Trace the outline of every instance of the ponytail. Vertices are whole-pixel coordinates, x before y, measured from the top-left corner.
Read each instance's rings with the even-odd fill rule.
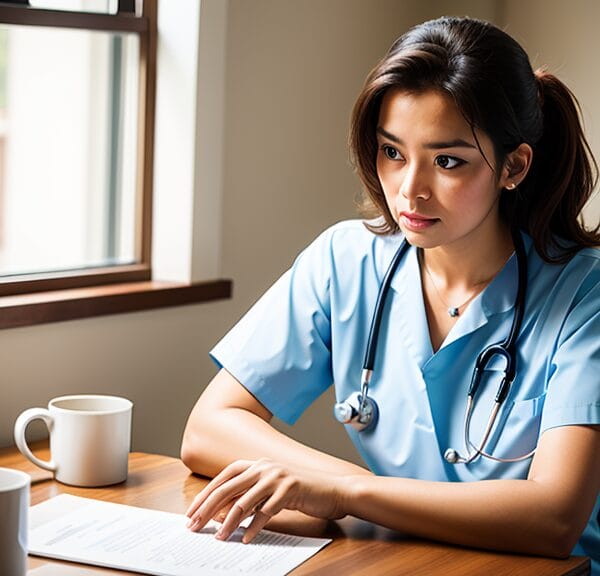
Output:
[[[598,167],[582,129],[579,104],[575,96],[558,78],[542,69],[537,69],[535,76],[543,118],[542,136],[534,146],[533,162],[529,174],[521,184],[513,204],[509,209],[510,217],[532,236],[537,250],[544,259],[550,262],[564,262],[582,248],[600,245],[600,223],[588,230],[580,219],[582,209],[592,194],[598,179]]]

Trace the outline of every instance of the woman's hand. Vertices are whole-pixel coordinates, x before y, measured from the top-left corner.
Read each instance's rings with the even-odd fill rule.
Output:
[[[196,497],[186,513],[189,518],[188,527],[192,530],[199,530],[212,518],[217,516],[221,510],[231,506],[216,537],[225,541],[246,517],[254,516],[242,539],[244,543],[250,542],[273,516],[284,509],[297,510],[314,517],[332,519],[336,519],[345,516],[344,495],[344,477],[279,464],[266,459],[255,461],[240,460],[229,465],[208,484]]]

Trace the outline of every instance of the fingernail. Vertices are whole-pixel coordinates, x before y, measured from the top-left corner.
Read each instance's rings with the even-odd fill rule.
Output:
[[[191,519],[188,525],[188,526],[191,530],[195,530],[199,528],[201,524],[201,518],[194,518],[196,519]]]

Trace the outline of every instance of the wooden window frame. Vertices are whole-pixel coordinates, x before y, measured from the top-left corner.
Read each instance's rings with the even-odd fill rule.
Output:
[[[44,273],[0,277],[0,329],[78,318],[199,302],[231,297],[231,280],[218,280],[189,284],[152,281],[151,257],[152,247],[152,193],[157,52],[157,0],[144,0],[142,15],[138,16],[129,12],[120,12],[115,15],[42,9],[19,5],[4,4],[0,1],[0,23],[12,25],[45,26],[56,28],[74,28],[99,31],[136,33],[140,40],[137,166],[137,197],[140,201],[140,262],[135,264]]]

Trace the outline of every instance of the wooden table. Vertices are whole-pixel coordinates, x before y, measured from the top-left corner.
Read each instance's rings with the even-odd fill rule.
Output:
[[[458,575],[464,576],[487,574],[495,575],[576,576],[590,574],[590,562],[588,558],[576,557],[560,560],[473,550],[420,540],[404,539],[392,541],[372,538],[362,539],[339,536],[316,555],[292,572],[293,576],[326,575],[351,575],[378,576],[408,574],[413,576]],[[183,513],[206,480],[190,474],[188,469],[177,459],[164,456],[140,453],[130,453],[128,480],[122,484],[106,488],[75,488],[55,482],[49,473],[36,467],[24,459],[15,449],[0,449],[0,466],[24,470],[32,475],[31,504],[36,504],[62,493],[177,513]],[[131,573],[31,557],[29,561],[29,575],[34,576],[42,566],[44,573],[60,576],[73,573],[89,576],[123,575]],[[40,457],[48,459],[48,449],[35,450]]]

